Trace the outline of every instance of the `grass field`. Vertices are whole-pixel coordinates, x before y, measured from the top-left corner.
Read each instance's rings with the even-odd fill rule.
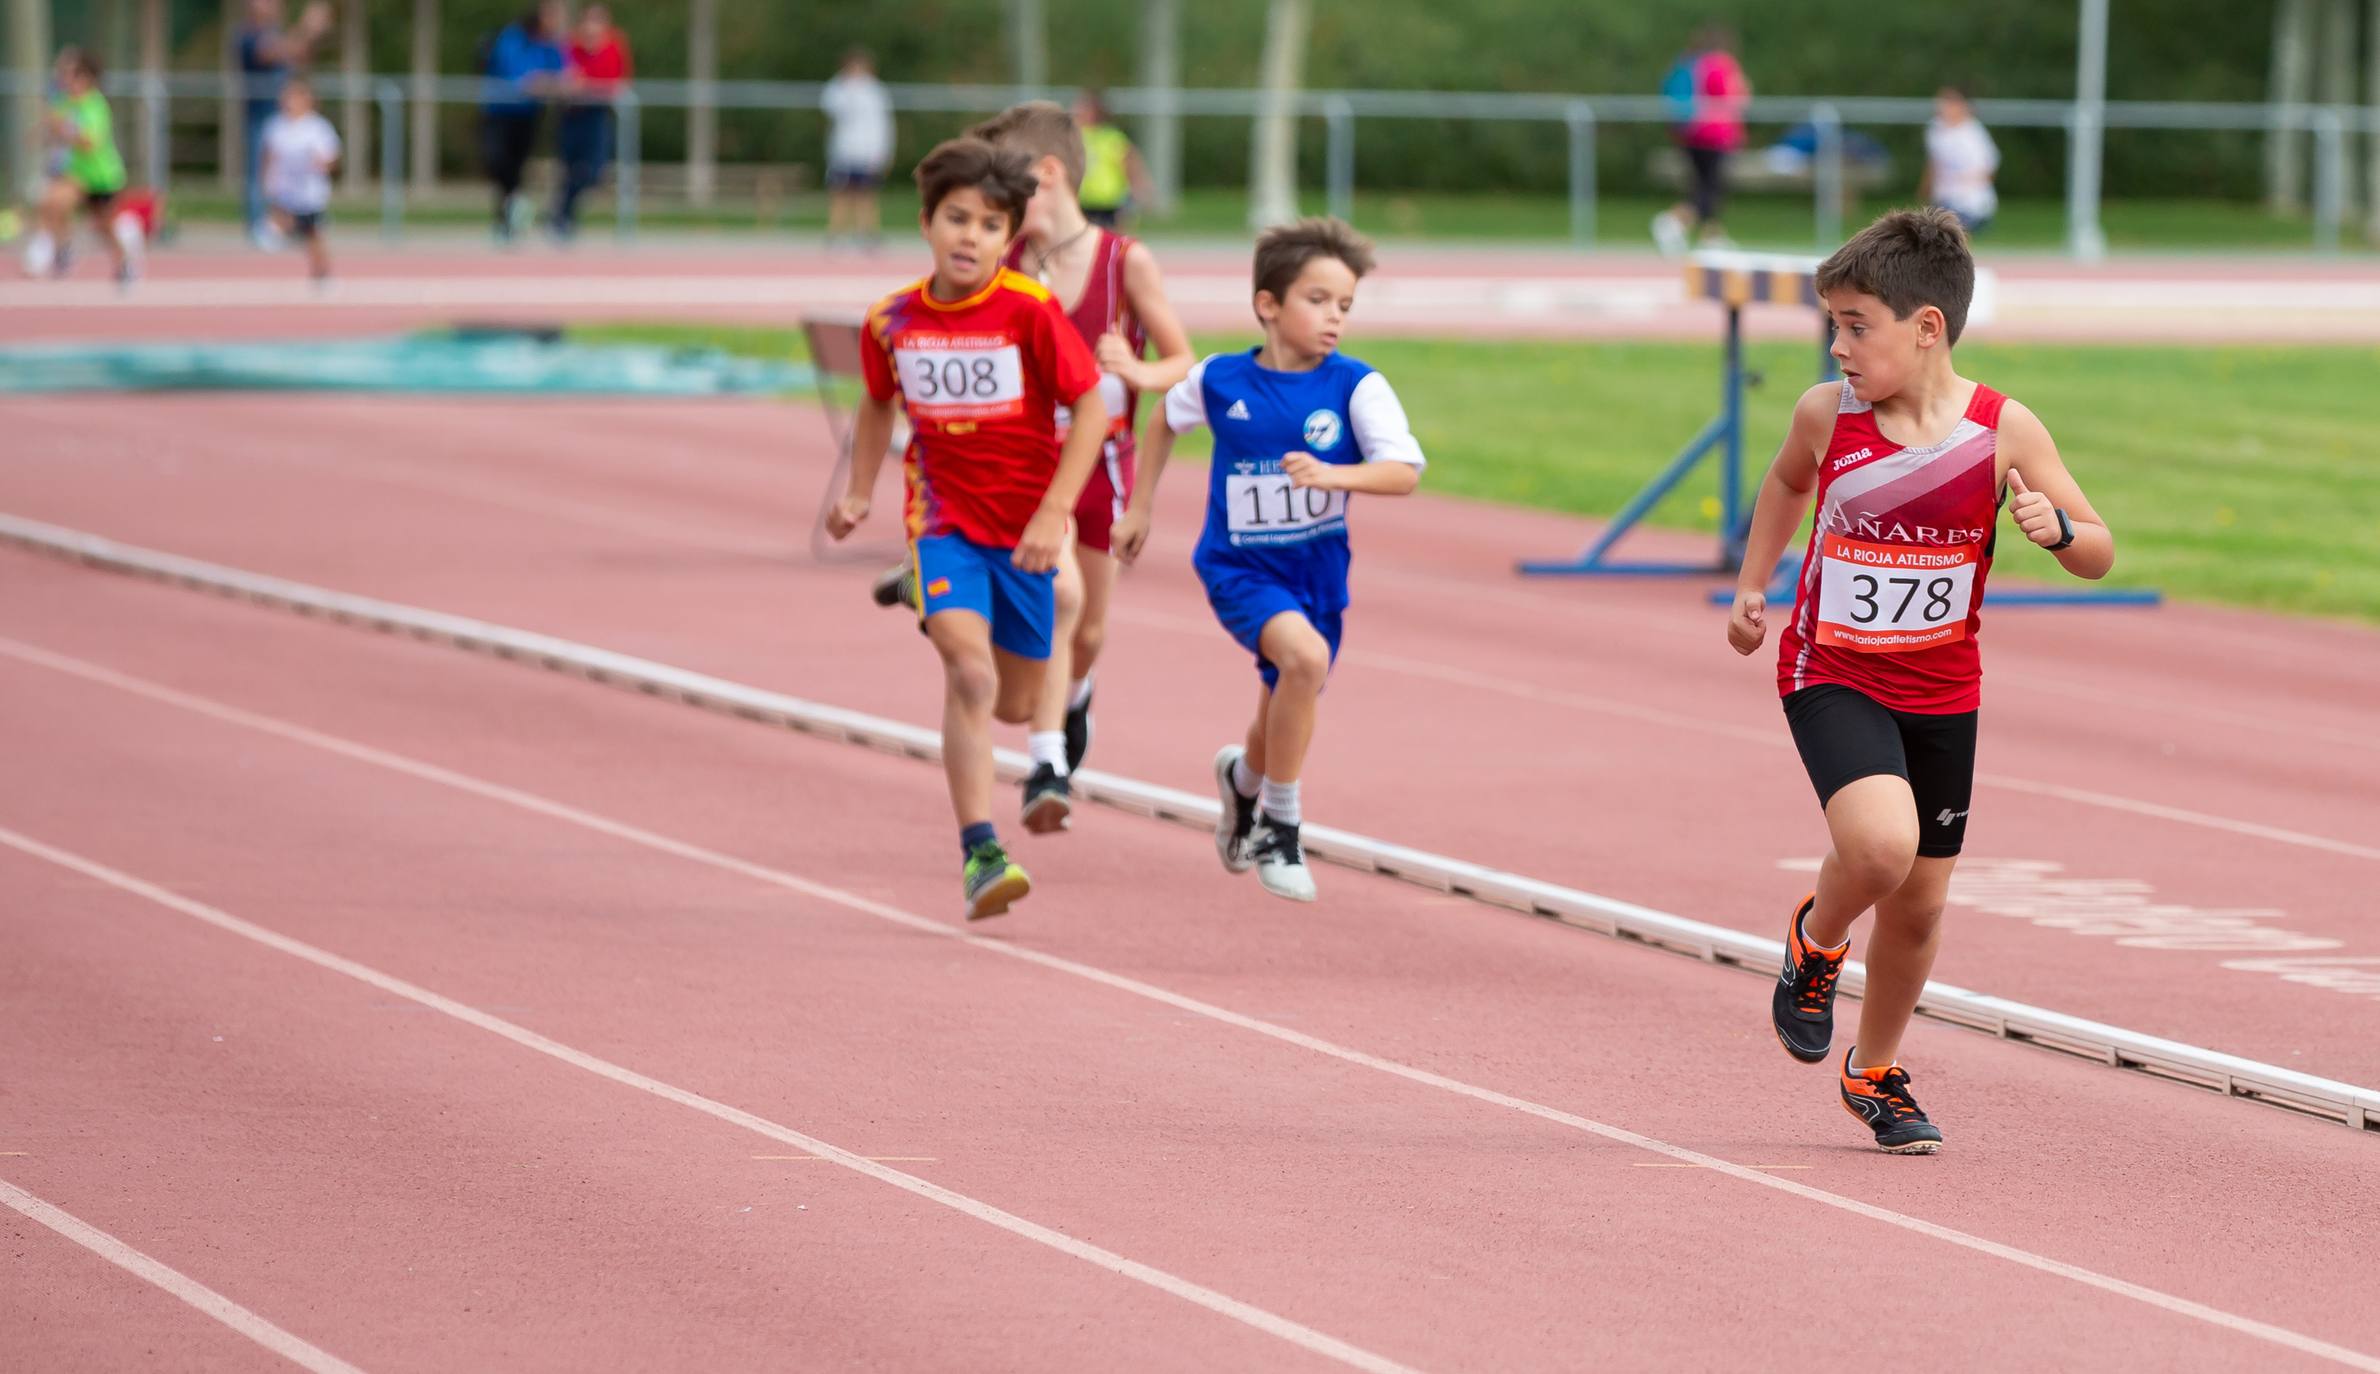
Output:
[[[2119,537],[2119,563],[2110,585],[2158,586],[2179,597],[2380,623],[2380,447],[2371,399],[2380,348],[1976,346],[1961,351],[1961,369],[2023,400],[2046,420],[2067,461]],[[1432,462],[1426,484],[1431,491],[1594,516],[1611,515],[1712,415],[1716,400],[1716,346],[1669,343],[1502,343],[1359,339],[1354,350],[1393,379]],[[1752,363],[1768,380],[1749,399],[1746,487],[1774,453],[1793,399],[1816,375],[1812,348],[1772,343],[1751,349]],[[581,338],[713,345],[764,356],[798,355],[802,344],[792,331],[651,325],[580,329]],[[1655,512],[1655,523],[1690,529],[1715,528],[1715,478],[1706,470]],[[2046,553],[2004,543],[2003,573],[2037,579],[2061,575]],[[1199,338],[1200,351],[1246,346],[1248,338]],[[1203,441],[1185,441],[1184,456],[1203,455]]]
[[[1358,192],[1354,221],[1369,234],[1386,239],[1568,243],[1571,233],[1568,202],[1560,195],[1453,193]],[[2311,249],[2312,225],[2304,215],[2272,215],[2256,204],[2206,200],[2109,201],[2103,208],[2103,227],[2115,251],[2289,251]],[[650,202],[641,211],[640,226],[652,230],[683,229],[816,232],[824,227],[824,199],[804,194],[765,209],[746,202],[698,210],[676,203]],[[1798,250],[1817,248],[1812,204],[1805,196],[1739,196],[1729,209],[1728,230],[1745,247]],[[1193,188],[1171,217],[1138,226],[1146,234],[1202,237],[1246,235],[1246,200],[1239,192]],[[2010,200],[1980,242],[1984,250],[2058,250],[2065,244],[2064,206],[2056,200]],[[1646,196],[1604,196],[1595,213],[1597,247],[1650,247],[1648,220],[1668,202]],[[449,199],[412,206],[406,221],[416,227],[484,224],[487,213],[478,199]],[[236,200],[218,192],[176,195],[176,216],[187,222],[227,222],[237,217]],[[893,232],[906,233],[916,213],[915,193],[898,185],[885,191],[881,213]],[[380,221],[378,200],[366,197],[336,207],[347,233],[374,232]],[[613,207],[606,197],[585,206],[586,233],[601,236],[613,232]],[[1848,229],[1899,202],[1872,196],[1844,217]],[[2345,232],[2349,251],[2369,251],[2352,223]],[[1320,193],[1308,191],[1304,207],[1311,214],[1325,209]]]

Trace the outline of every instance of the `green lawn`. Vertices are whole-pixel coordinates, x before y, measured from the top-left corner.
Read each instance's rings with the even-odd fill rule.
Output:
[[[2025,401],[2047,422],[2067,461],[2118,535],[2121,558],[2110,585],[2159,586],[2176,596],[2380,623],[2380,435],[2371,398],[2380,348],[1975,346],[1960,355],[1962,369]],[[1432,462],[1426,484],[1433,491],[1602,517],[1615,511],[1714,413],[1717,347],[1674,343],[1448,342],[1357,338],[1354,350],[1393,379]],[[1769,379],[1749,399],[1746,481],[1749,490],[1780,439],[1793,398],[1816,374],[1813,347],[1771,343],[1751,349],[1752,364]],[[799,355],[801,343],[792,331],[637,325],[577,329],[582,339],[711,344],[765,356]],[[1715,479],[1706,470],[1655,512],[1655,522],[1680,528],[1713,529]],[[2046,579],[2061,575],[2045,553],[2005,543],[2004,573]],[[1245,346],[1248,338],[1199,338],[1200,350]],[[1203,442],[1189,440],[1183,455],[1203,456]]]
[[[1354,216],[1357,226],[1383,239],[1568,243],[1571,234],[1568,203],[1561,195],[1358,192]],[[2103,208],[2103,228],[2115,251],[2310,251],[2312,227],[2305,215],[2272,215],[2256,204],[2208,200],[2109,201]],[[639,222],[645,229],[818,232],[824,225],[823,198],[805,194],[764,210],[747,201],[699,211],[678,203],[648,202]],[[1806,196],[1739,196],[1729,211],[1728,230],[1744,246],[1801,251],[1817,248],[1812,205]],[[1235,191],[1193,188],[1173,216],[1138,226],[1152,236],[1229,237],[1247,234],[1245,195]],[[2011,200],[1981,242],[1986,249],[2059,250],[2065,243],[2064,206],[2056,200]],[[1667,201],[1645,196],[1604,196],[1596,206],[1596,246],[1607,248],[1650,247],[1649,220]],[[478,199],[449,199],[411,207],[406,222],[416,226],[477,226],[488,214]],[[192,192],[175,196],[175,214],[185,222],[227,222],[237,217],[237,199],[215,192]],[[350,234],[377,231],[380,211],[377,199],[371,196],[337,205],[340,222]],[[904,234],[916,215],[916,197],[907,187],[888,187],[881,204],[884,222]],[[599,237],[612,233],[614,208],[600,196],[585,207],[586,233]],[[1898,202],[1872,196],[1844,218],[1847,231]],[[2350,252],[2370,251],[2351,222],[2345,234]],[[1320,214],[1326,205],[1319,191],[1306,192],[1304,210]]]

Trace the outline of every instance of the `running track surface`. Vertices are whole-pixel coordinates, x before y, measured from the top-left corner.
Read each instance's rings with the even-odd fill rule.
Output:
[[[930,769],[405,640],[370,635],[5,552],[0,652],[12,786],[0,800],[11,1102],[0,1177],[333,1357],[361,1368],[1720,1368],[1789,1361],[1817,1329],[1849,1330],[1945,1368],[2376,1368],[2380,1317],[2366,1301],[2371,1142],[2345,1130],[1957,1032],[1920,1029],[1911,1047],[1954,1145],[1931,1161],[1876,1155],[1832,1103],[1827,1074],[1785,1061],[1759,1020],[1756,980],[1338,871],[1318,906],[1291,909],[1219,874],[1195,835],[1114,815],[1028,852],[1046,887],[1011,919],[959,937],[941,800]],[[19,1367],[277,1368],[263,1349],[32,1222],[8,1212],[0,1313]]]
[[[782,326],[804,311],[856,315],[890,287],[924,270],[920,245],[895,241],[875,257],[832,256],[800,243],[665,240],[634,248],[592,240],[568,253],[535,248],[508,255],[449,241],[387,249],[363,232],[338,236],[339,281],[326,293],[312,291],[293,257],[174,250],[156,254],[149,280],[122,294],[88,261],[80,279],[58,282],[0,281],[0,330],[14,340],[116,340],[130,335],[195,339],[345,336],[437,326],[455,319],[599,320],[694,319]],[[2312,258],[2132,258],[2092,267],[2038,258],[1987,255],[1998,280],[1995,317],[1975,337],[2009,341],[2367,342],[2380,332],[2380,263]],[[1643,254],[1591,254],[1390,244],[1358,307],[1365,332],[1502,337],[1711,339],[1721,316],[1716,304],[1683,301],[1677,266]],[[1243,330],[1249,321],[1246,248],[1161,245],[1171,297],[1192,329]],[[1810,338],[1815,329],[1807,309],[1755,306],[1745,318],[1755,337]]]

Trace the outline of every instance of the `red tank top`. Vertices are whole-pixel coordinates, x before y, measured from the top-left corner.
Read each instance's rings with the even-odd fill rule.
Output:
[[[1097,341],[1108,332],[1119,332],[1138,357],[1146,354],[1146,333],[1130,306],[1125,284],[1125,257],[1137,240],[1095,225],[1098,238],[1083,293],[1067,314],[1086,344],[1096,350]],[[1108,436],[1120,455],[1128,455],[1133,447],[1138,393],[1113,374],[1102,372],[1100,391],[1109,413]],[[1011,246],[1003,262],[1021,272],[1030,249],[1021,235]],[[1068,407],[1059,407],[1058,424],[1061,440],[1071,427]]]
[[[1979,611],[1992,556],[1997,510],[1997,429],[2006,397],[1981,384],[1947,440],[1925,448],[1905,448],[1883,437],[1869,404],[1858,400],[1846,382],[1816,490],[1817,514],[1791,617],[1780,640],[1779,689],[1782,696],[1824,682],[1852,688],[1897,711],[1946,715],[1977,709],[1980,700]]]

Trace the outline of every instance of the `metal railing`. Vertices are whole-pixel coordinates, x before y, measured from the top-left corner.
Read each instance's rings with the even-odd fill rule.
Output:
[[[1547,124],[1562,129],[1570,242],[1583,249],[1595,245],[1600,138],[1611,125],[1669,125],[1675,112],[1660,96],[1310,89],[1296,96],[1294,113],[1324,126],[1324,198],[1330,213],[1354,221],[1357,126],[1364,119]],[[2108,102],[2086,113],[2080,104],[2045,100],[1979,100],[1975,110],[1989,127],[2061,129],[2077,162],[2084,143],[2114,129],[2308,134],[2313,144],[2312,247],[2336,251],[2344,239],[2351,134],[2380,138],[2380,106]],[[641,80],[610,100],[618,125],[614,192],[618,233],[633,236],[641,213],[642,125],[648,109],[817,112],[824,85],[814,82]],[[1812,126],[1817,147],[1810,166],[1813,245],[1824,249],[1840,241],[1847,174],[1844,132],[1854,126],[1923,127],[1934,115],[1930,99],[1759,97],[1749,104],[1747,123]],[[415,101],[474,107],[511,89],[483,77],[320,74],[311,79],[323,103],[366,99],[378,109],[382,228],[398,234],[411,192],[404,176],[407,117]],[[166,140],[174,101],[236,102],[250,95],[238,77],[218,73],[141,71],[112,75],[104,90],[140,101],[146,176],[155,186],[167,184]],[[1253,119],[1269,109],[1263,91],[1191,87],[1162,91],[1125,88],[1106,93],[1118,115]],[[1035,91],[1008,85],[886,85],[896,111],[982,116],[1026,97],[1066,98],[1065,90]],[[2097,179],[2070,179],[2066,217],[2077,229],[2098,224]],[[0,96],[19,90],[15,73],[0,72]]]

